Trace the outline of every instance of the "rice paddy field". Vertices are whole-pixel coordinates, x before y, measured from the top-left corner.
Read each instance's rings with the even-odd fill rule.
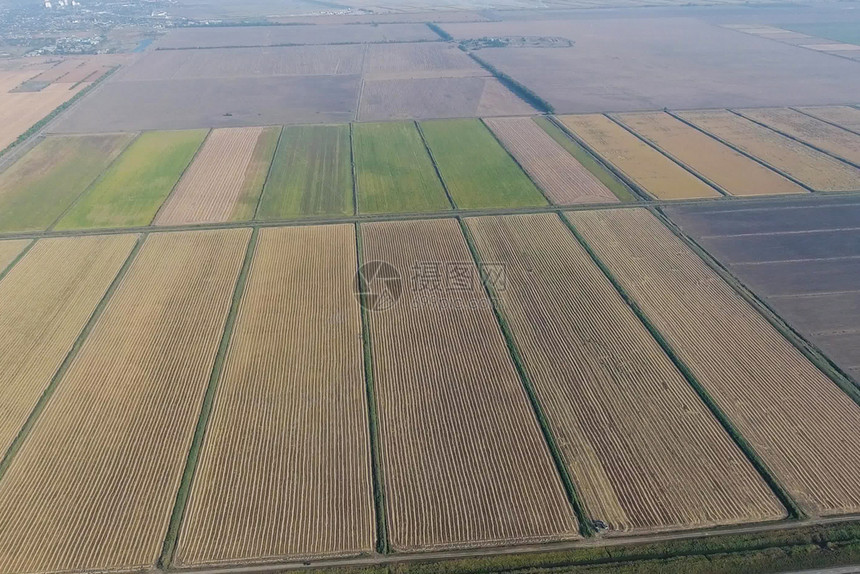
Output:
[[[5,271],[32,241],[26,240],[8,240],[6,241],[0,241],[0,275],[2,275]]]
[[[849,106],[833,106],[829,107],[800,107],[796,108],[798,111],[855,132],[860,132],[860,109]]]

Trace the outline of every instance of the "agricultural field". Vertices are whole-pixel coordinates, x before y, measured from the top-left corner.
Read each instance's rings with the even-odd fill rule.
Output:
[[[522,543],[578,537],[576,520],[487,297],[480,284],[470,252],[455,220],[379,222],[360,225],[364,261],[385,261],[397,269],[403,281],[401,298],[390,308],[368,312],[383,469],[389,541],[394,550],[405,551]],[[424,278],[415,279],[414,268],[419,263],[444,266],[456,263],[465,273],[469,289],[445,289],[432,293],[420,288]]]
[[[364,75],[365,80],[472,77],[486,77],[490,74],[462,51],[449,43],[430,42],[426,43],[374,44],[367,47]]]
[[[191,161],[207,134],[207,129],[166,132],[145,132],[129,145],[111,166],[96,181],[58,222],[54,228],[62,230],[86,228],[99,228],[145,226],[149,225]]]
[[[0,90],[0,142],[0,151],[11,145],[23,134],[55,109],[86,88],[89,84],[81,83],[72,88],[67,85],[58,83],[49,85],[38,91],[22,91],[16,92]]]
[[[559,116],[564,126],[591,149],[651,196],[665,200],[716,197],[720,195],[716,190],[637,138],[605,116],[599,115]]]
[[[0,231],[28,231],[48,229],[65,211],[117,157],[133,138],[133,134],[106,134],[81,136],[56,136],[48,137],[31,150],[8,169],[0,173]]]
[[[801,107],[795,108],[804,113],[822,120],[828,122],[838,125],[846,129],[856,132],[860,132],[860,109],[849,106],[834,106],[830,107]]]
[[[414,122],[394,122],[390,123],[377,123],[355,124],[353,136],[354,154],[358,200],[358,213],[430,212],[450,209],[451,205]]]
[[[156,225],[178,225],[183,224],[221,222],[252,219],[264,184],[278,139],[280,128],[229,128],[213,130],[167,200],[160,209],[154,221]]]
[[[805,189],[775,172],[664,112],[644,112],[617,115],[613,117],[679,162],[691,169],[729,194],[738,196],[778,194],[806,193]]]
[[[184,466],[250,234],[250,230],[230,230],[150,235],[4,474],[0,486],[0,572],[17,572],[140,569],[152,567],[160,553]]]
[[[30,242],[30,240],[7,240],[5,241],[0,241],[0,276],[1,278],[6,270],[15,260],[27,246]]]
[[[548,204],[538,189],[479,119],[461,119],[457,120],[435,120],[422,122],[421,128],[432,155],[454,203],[459,208],[470,209],[539,206]]]
[[[860,484],[854,478],[860,465],[860,443],[854,430],[860,427],[860,406],[816,367],[710,267],[645,209],[570,212],[567,217],[613,274],[623,290],[632,298],[736,429],[744,437],[772,475],[804,512],[813,517],[849,514],[860,512]]]
[[[737,110],[741,115],[756,122],[764,124],[773,129],[856,165],[860,165],[860,135],[849,132],[790,109],[784,108],[772,108],[770,109],[755,109]]]
[[[520,118],[490,118],[485,120],[486,124],[517,161],[543,190],[552,202],[558,205],[617,202],[618,198],[613,193],[548,134],[529,117]]]
[[[218,390],[180,539],[178,563],[191,565],[229,561],[355,554],[374,550],[375,532],[360,311],[353,289],[356,266],[355,232],[353,225],[276,228],[261,230]]]
[[[809,147],[725,110],[714,111],[693,111],[677,112],[677,116],[702,130],[715,136],[788,175],[817,191],[839,191],[860,190],[860,169],[847,164]]]
[[[353,188],[349,125],[333,125],[285,126],[283,130],[263,193],[257,215],[257,219],[268,220],[317,215],[350,215],[354,213]]]

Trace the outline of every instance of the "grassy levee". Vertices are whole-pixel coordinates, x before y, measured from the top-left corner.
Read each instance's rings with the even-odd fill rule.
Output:
[[[243,264],[235,285],[232,301],[201,407],[200,413],[171,515],[158,564],[162,568],[168,568],[172,563],[193,480],[203,445],[208,424],[211,415],[216,393],[236,319],[237,314],[248,277],[258,237],[259,230],[254,228],[248,243]]]
[[[352,188],[352,198],[353,205],[352,215],[358,215],[358,188],[356,170],[354,147],[354,140],[353,123],[349,122],[349,140],[350,160],[350,164]]]
[[[670,359],[684,376],[711,412],[747,457],[768,486],[787,510],[789,519],[805,518],[805,514],[755,451],[752,446],[722,411],[705,387],[701,384],[691,370],[675,351],[671,344],[656,327],[634,299],[626,291],[610,269],[600,258],[567,217],[560,213],[562,220],[596,264],[606,276]]]
[[[438,25],[431,22],[427,22],[426,25],[443,40],[447,41],[451,41],[454,39],[452,35],[447,32]]]
[[[139,238],[120,269],[94,310],[54,375],[11,444],[0,460],[0,481],[3,476],[44,409],[48,403],[54,391],[71,365],[111,298],[139,252],[148,234],[142,234]],[[32,242],[19,256],[15,261],[20,260],[36,242]],[[0,277],[1,278],[12,268],[11,264]]]
[[[426,151],[430,159],[437,176],[442,186],[449,203],[454,210],[460,209],[454,200],[452,196],[448,185],[440,170],[439,165],[429,145],[425,134],[420,123],[416,120],[414,123]]]
[[[596,532],[580,500],[548,421],[524,366],[509,326],[501,310],[501,306],[491,284],[491,280],[484,271],[482,260],[470,231],[461,217],[457,217],[458,223],[472,257],[481,274],[481,281],[486,293],[492,304],[494,314],[505,339],[508,350],[529,400],[540,428],[564,487],[565,493],[578,521],[580,534],[585,537],[593,536]]]
[[[465,50],[466,54],[482,67],[492,74],[495,78],[512,92],[534,108],[543,113],[554,113],[555,110],[551,104],[529,88],[484,60],[477,56],[472,52]]]
[[[366,387],[373,485],[373,492],[377,532],[376,549],[380,554],[387,554],[389,550],[384,482],[381,450],[382,446],[379,437],[379,430],[377,404],[374,381],[372,342],[367,308],[366,285],[361,269],[364,259],[360,226],[356,222],[355,227],[357,268],[356,285],[360,298],[364,371]]]

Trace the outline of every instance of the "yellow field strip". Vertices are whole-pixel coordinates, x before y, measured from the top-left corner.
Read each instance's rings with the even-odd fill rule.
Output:
[[[807,190],[786,178],[664,112],[645,112],[620,114],[612,116],[668,154],[731,194],[738,196],[803,193]]]
[[[728,418],[747,440],[775,478],[805,512],[812,516],[860,513],[860,481],[856,480],[860,463],[860,408],[751,306],[653,215],[642,209],[569,212],[567,216],[627,292],[632,297]]]
[[[716,197],[721,196],[717,191],[603,115],[571,115],[558,117],[562,124],[583,141],[600,156],[647,192],[658,199],[666,200]]]
[[[7,573],[150,568],[159,556],[204,395],[251,230],[228,230],[187,233],[155,234],[149,236],[45,408],[0,482],[0,572]]]
[[[803,144],[786,137],[726,110],[695,111],[677,112],[677,116],[792,177],[813,189],[819,191],[847,191],[860,190],[860,170]]]
[[[354,225],[269,229],[261,230],[216,399],[179,544],[177,562],[186,565],[267,558],[341,556],[374,550],[375,527],[363,358],[360,308],[353,289],[356,266]]]
[[[697,528],[781,519],[786,511],[750,463],[584,249],[555,214],[469,219],[468,224],[482,259],[503,265],[506,273],[505,288],[496,292],[530,379],[537,392],[577,490],[590,518],[603,521],[612,531],[652,531],[685,528]]]
[[[10,240],[6,241],[0,241],[0,275],[1,277],[4,271],[26,247],[31,241],[29,240]]]
[[[827,107],[798,107],[797,110],[820,119],[840,126],[855,132],[860,132],[860,109],[849,106],[829,106]]]
[[[364,261],[385,261],[401,273],[403,294],[391,309],[369,312],[390,545],[398,551],[578,538],[577,523],[524,388],[510,357],[504,338],[456,220],[389,222],[361,225]],[[367,277],[371,290],[392,284],[377,277]],[[444,279],[450,269],[463,270],[454,285]],[[435,268],[445,285],[437,284]]]

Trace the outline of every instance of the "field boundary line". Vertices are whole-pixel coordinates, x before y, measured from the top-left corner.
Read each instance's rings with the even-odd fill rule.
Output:
[[[60,365],[43,391],[27,418],[10,445],[0,460],[0,481],[2,479],[10,465],[42,413],[47,406],[54,392],[82,348],[90,333],[97,323],[111,299],[113,294],[118,288],[135,259],[149,234],[145,233],[138,236],[137,241],[101,298],[83,327]]]
[[[369,49],[366,43],[363,47],[360,69],[360,73],[359,84],[357,92],[355,110],[353,116],[353,121],[357,123],[360,119],[360,111],[365,85],[365,70],[367,53]]]
[[[244,292],[249,277],[258,239],[259,231],[254,228],[248,241],[243,263],[235,283],[231,305],[225,320],[220,343],[216,354],[206,390],[200,409],[200,413],[176,495],[168,526],[157,563],[159,567],[166,569],[172,566],[183,520],[185,516],[193,482],[199,462],[200,454],[205,445],[205,438],[215,401],[217,392]]]
[[[438,23],[434,22],[423,22],[426,26],[436,34],[443,40],[447,42],[451,42],[454,40],[453,36],[442,28]]]
[[[480,254],[477,249],[470,231],[463,218],[459,216],[457,218],[462,234],[481,277],[481,282],[487,296],[491,303],[496,321],[504,337],[508,351],[530,403],[535,417],[565,492],[566,497],[579,524],[579,533],[586,538],[594,537],[596,531],[580,497],[568,470],[560,448],[529,376],[514,338],[513,332],[508,324],[497,296],[492,286],[489,275],[485,272]]]
[[[514,78],[498,69],[488,62],[482,59],[469,50],[463,50],[467,55],[490,74],[508,90],[539,113],[554,113],[555,111],[552,105],[535,92]]]
[[[39,239],[32,239],[29,244],[25,246],[19,254],[15,257],[4,267],[0,269],[0,282],[10,273],[15,266],[32,248],[36,243]]]
[[[775,477],[766,464],[759,456],[753,447],[734,425],[730,418],[724,413],[708,391],[701,383],[686,363],[676,352],[672,344],[667,340],[632,296],[624,288],[614,274],[579,232],[574,225],[563,213],[558,213],[566,226],[611,283],[622,298],[657,342],[667,356],[684,377],[714,417],[751,464],[785,509],[787,513],[787,520],[794,521],[808,517],[779,481]]]
[[[803,110],[798,107],[793,107],[789,106],[788,109],[803,115],[821,122],[843,130],[851,134],[860,135],[860,131],[859,131],[843,126],[832,121],[823,119],[819,117],[813,115]],[[853,107],[852,105],[847,107]]]
[[[364,257],[360,226],[356,221],[354,227],[356,250],[356,276],[360,299],[364,371],[372,471],[372,480],[376,530],[376,552],[383,555],[389,553],[387,507],[384,486],[384,474],[378,416],[378,409],[375,390],[374,369],[370,323],[367,308],[366,284],[362,269]]]
[[[278,152],[280,149],[281,142],[285,126],[281,125],[276,144],[276,145],[273,151],[272,156],[260,194],[257,199],[253,215],[250,221],[256,221],[257,219],[259,210],[268,187],[268,183],[274,166],[275,160],[278,156]]]
[[[412,120],[418,132],[424,147],[429,157],[447,198],[453,210],[458,210],[459,208],[451,195],[446,181],[442,174],[435,157],[427,141],[422,128],[418,120]]]
[[[542,186],[538,184],[538,183],[513,154],[504,144],[501,140],[486,123],[484,118],[478,118],[484,129],[488,131],[493,138],[502,148],[519,169],[531,182],[544,198],[547,203],[547,206],[555,207],[555,203],[551,200]]]
[[[350,161],[352,181],[353,209],[353,215],[359,216],[358,191],[357,171],[355,162],[354,145],[353,122],[348,123],[349,137]]]
[[[149,226],[155,226],[159,215],[175,194],[177,189],[182,182],[189,168],[193,165],[202,149],[203,149],[215,128],[209,128],[203,139],[194,153],[191,159],[183,169],[178,178],[165,198],[161,203],[152,218],[150,222]]]

